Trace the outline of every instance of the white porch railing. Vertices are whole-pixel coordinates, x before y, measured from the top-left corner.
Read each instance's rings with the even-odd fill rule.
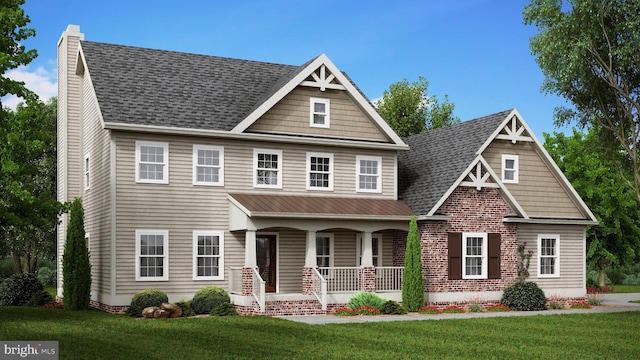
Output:
[[[252,294],[258,303],[261,313],[265,313],[265,307],[266,303],[265,298],[265,281],[261,277],[257,269],[253,267],[252,276]]]
[[[312,291],[315,296],[318,300],[322,306],[322,310],[327,310],[327,281],[320,273],[315,267],[313,270],[312,283]]]
[[[229,293],[234,294],[242,294],[242,267],[229,267]]]
[[[393,292],[402,290],[402,283],[404,267],[375,267],[376,288],[376,292]]]
[[[331,293],[348,292],[356,292],[360,290],[359,272],[360,268],[356,267],[321,267],[318,269],[322,277],[326,279],[327,288],[327,292]]]

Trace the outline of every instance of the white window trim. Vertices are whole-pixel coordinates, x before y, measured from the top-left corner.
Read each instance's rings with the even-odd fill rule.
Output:
[[[90,234],[91,233],[87,232],[85,234],[85,242],[87,249],[88,252],[90,252]]]
[[[539,234],[537,241],[537,274],[538,278],[556,278],[560,277],[560,234]],[[541,257],[542,259],[541,245],[542,239],[555,239],[555,255],[554,274],[541,274]],[[549,256],[545,256],[546,258],[551,257]]]
[[[320,267],[317,262],[318,253],[317,250],[317,237],[329,237],[329,266],[330,268],[334,267],[335,252],[334,251],[334,234],[327,232],[317,232],[316,235],[316,266]],[[335,274],[333,270],[328,272],[320,272],[326,278],[333,278]]]
[[[89,190],[90,188],[90,184],[91,176],[90,178],[91,162],[91,157],[90,153],[84,156],[83,169],[83,174],[84,190]]]
[[[224,148],[220,146],[198,145],[193,145],[193,185],[216,186],[224,186]],[[218,151],[219,155],[219,164],[217,167],[219,169],[218,174],[218,181],[216,182],[198,181],[197,172],[198,167],[206,167],[215,168],[217,166],[206,165],[202,165],[198,164],[198,150]]]
[[[282,171],[283,161],[282,150],[264,149],[254,149],[253,154],[253,186],[256,188],[267,188],[282,189]],[[274,154],[278,155],[277,183],[276,185],[258,184],[257,180],[258,162],[258,154]]]
[[[136,281],[169,281],[169,253],[168,242],[169,230],[135,230],[136,253],[135,266],[135,277]],[[140,254],[141,250],[140,243],[140,235],[163,235],[163,259],[164,269],[162,277],[141,277],[140,272]]]
[[[224,231],[193,231],[193,280],[224,280]],[[198,276],[198,268],[197,264],[198,254],[198,236],[219,236],[219,252],[218,259],[219,257],[218,266],[219,270],[217,276]]]
[[[502,157],[502,182],[505,183],[518,183],[519,181],[519,157],[516,155],[511,155],[503,154]],[[506,166],[506,161],[508,160],[513,160],[514,162],[514,168],[512,169],[507,169]],[[506,172],[507,170],[515,172],[514,173],[514,179],[510,180],[506,178]]]
[[[334,191],[334,155],[329,153],[322,153],[308,152],[306,160],[306,190]],[[330,159],[329,168],[329,182],[328,187],[319,187],[310,185],[311,163],[311,157],[317,157],[328,158]]]
[[[315,98],[311,97],[310,100],[310,127],[326,128],[330,128],[330,100],[325,98]],[[315,103],[321,103],[325,104],[325,124],[316,124],[314,121],[315,107]]]
[[[357,266],[361,266],[362,250],[362,242],[363,238],[361,233],[357,233],[356,238],[356,262]],[[382,234],[378,233],[372,233],[372,242],[373,244],[373,239],[377,239],[377,244],[378,256],[377,254],[378,262],[378,267],[382,266]],[[373,255],[373,259],[377,256]]]
[[[356,156],[356,192],[381,193],[382,191],[382,157],[376,156]],[[377,167],[377,179],[376,183],[377,187],[374,189],[360,189],[360,175],[372,176],[369,174],[361,174],[360,169],[360,161],[362,160],[377,161],[378,166]]]
[[[462,279],[488,279],[488,233],[462,233]],[[467,239],[473,237],[479,237],[483,239],[482,246],[482,254],[481,258],[482,260],[481,275],[467,275],[466,271],[467,245]],[[471,257],[478,257],[476,256],[468,256]]]
[[[135,157],[136,155],[135,164],[135,178],[137,183],[146,183],[165,184],[169,184],[169,147],[168,143],[164,142],[135,141]],[[163,147],[163,160],[164,158],[163,166],[163,180],[147,179],[140,179],[140,150],[141,146],[148,146]]]

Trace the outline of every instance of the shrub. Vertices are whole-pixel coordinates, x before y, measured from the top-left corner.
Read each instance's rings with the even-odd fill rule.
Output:
[[[28,303],[33,295],[40,290],[43,290],[43,285],[34,274],[14,274],[4,281],[0,289],[0,306],[22,306]]]
[[[520,311],[531,311],[546,310],[546,299],[543,291],[539,288],[537,284],[532,282],[518,282],[511,286],[507,287],[504,291],[500,302],[513,310]]]
[[[625,276],[624,272],[619,268],[615,267],[616,268],[610,268],[606,270],[606,274],[610,281],[612,285],[621,284]]]
[[[483,312],[484,310],[484,305],[483,305],[486,301],[481,295],[478,295],[471,297],[468,301],[467,307],[466,307],[469,312]]]
[[[63,287],[64,307],[73,310],[85,310],[89,309],[91,285],[91,268],[85,236],[84,221],[84,213],[81,199],[77,198],[71,203],[70,214],[70,218],[67,230],[62,263],[63,277]]]
[[[362,291],[354,295],[350,298],[348,303],[350,308],[354,310],[364,306],[370,306],[380,310],[387,300],[375,293],[367,292]]]
[[[183,300],[181,300],[177,302],[176,301],[175,305],[180,306],[182,310],[182,317],[188,317],[195,316],[195,313],[191,305],[191,301]]]
[[[404,271],[402,281],[402,298],[403,306],[409,311],[416,311],[424,305],[424,281],[422,275],[422,265],[421,254],[420,235],[415,216],[411,216],[409,230],[406,243]]]
[[[41,306],[54,301],[53,297],[47,291],[43,290],[39,290],[35,293],[34,293],[27,304],[27,306]]]
[[[435,306],[428,305],[430,306],[425,306],[421,307],[418,311],[418,313],[423,314],[430,314],[434,315],[442,313],[442,311],[438,308]]]
[[[223,303],[230,303],[230,298],[228,294],[224,289],[213,286],[209,286],[211,287],[206,287],[196,292],[191,303],[191,305],[196,314],[210,314],[212,310],[218,306]]]
[[[401,305],[396,302],[392,300],[388,300],[390,301],[385,302],[382,307],[381,306],[380,312],[385,315],[399,315],[406,314],[407,312]]]
[[[593,306],[600,306],[602,303],[602,298],[600,294],[589,294],[588,297],[588,303]]]
[[[560,295],[555,294],[551,294],[547,299],[548,305],[546,306],[550,309],[564,309],[566,299]]]
[[[124,312],[131,316],[138,317],[142,317],[142,310],[148,307],[159,307],[163,302],[166,303],[168,302],[168,298],[165,292],[157,289],[145,289],[135,294],[132,299],[129,308]]]
[[[36,275],[37,277],[43,285],[55,285],[56,283],[56,275],[57,277],[56,271],[48,267],[41,267],[37,269]]]
[[[230,303],[225,302],[223,303],[222,303],[216,307],[211,311],[210,315],[215,316],[234,316],[239,315],[236,310],[234,306]]]

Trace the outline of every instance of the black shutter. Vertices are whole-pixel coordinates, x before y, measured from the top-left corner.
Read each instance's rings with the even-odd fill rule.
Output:
[[[501,234],[497,233],[488,233],[488,279],[501,279],[501,259],[500,252]]]
[[[449,262],[448,266],[449,280],[455,280],[462,279],[462,233],[448,233],[448,254]]]

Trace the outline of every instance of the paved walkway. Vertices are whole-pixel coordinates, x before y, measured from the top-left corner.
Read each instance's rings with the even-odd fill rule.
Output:
[[[495,317],[518,316],[549,315],[564,314],[599,313],[625,312],[632,311],[640,311],[640,303],[630,303],[629,300],[640,300],[640,293],[632,293],[630,294],[608,294],[604,295],[602,305],[588,309],[549,310],[543,311],[517,311],[489,313],[490,312],[476,313],[452,314],[426,315],[415,314],[401,315],[361,316],[343,317],[332,315],[316,315],[282,316],[278,318],[310,324],[349,323],[358,323],[392,321],[432,320],[482,318]]]

